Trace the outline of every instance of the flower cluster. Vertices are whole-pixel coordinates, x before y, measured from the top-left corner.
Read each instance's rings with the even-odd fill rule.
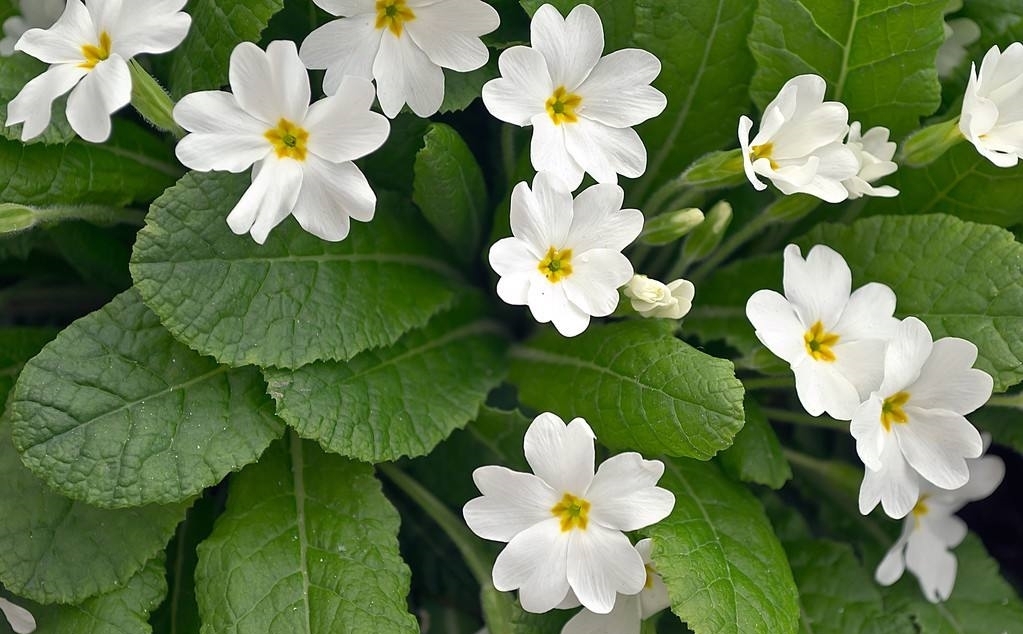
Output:
[[[523,609],[539,613],[582,605],[585,609],[566,626],[566,633],[589,631],[638,631],[639,620],[667,606],[666,593],[650,562],[650,540],[633,546],[623,532],[640,529],[664,519],[674,507],[674,494],[656,485],[665,468],[658,460],[646,460],[634,452],[619,454],[603,462],[595,472],[594,434],[584,419],[578,417],[567,424],[552,412],[538,415],[524,434],[524,455],[534,474],[516,472],[500,466],[478,467],[472,478],[483,495],[468,502],[462,511],[467,524],[479,537],[508,543],[493,565],[493,586],[502,591],[518,590]],[[597,622],[625,624],[621,629],[592,629]]]

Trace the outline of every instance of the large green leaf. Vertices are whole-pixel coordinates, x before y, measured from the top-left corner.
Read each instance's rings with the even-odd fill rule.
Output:
[[[733,437],[743,425],[742,384],[735,378],[732,363],[701,353],[672,335],[670,325],[649,321],[634,321],[607,325],[593,324],[580,337],[565,338],[548,328],[514,351],[510,380],[519,387],[521,400],[535,409],[552,411],[567,420],[580,415],[590,423],[601,443],[611,448],[706,459],[730,445]]]
[[[411,574],[399,556],[397,539],[399,516],[383,495],[370,466],[325,453],[292,435],[289,443],[275,443],[260,462],[232,479],[227,511],[218,519],[212,535],[200,546],[196,582],[204,634],[286,632],[295,634],[418,633],[417,621],[405,610]]]
[[[175,98],[198,90],[215,89],[227,84],[230,54],[238,43],[246,41],[257,41],[273,15],[283,8],[284,0],[190,0],[185,10],[192,16],[192,25],[188,35],[172,54],[170,88]]]
[[[920,117],[931,114],[940,105],[940,90],[935,63],[937,51],[944,40],[942,15],[948,0],[924,0],[908,3],[903,0],[818,0],[811,2],[796,0],[759,0],[749,44],[758,65],[750,90],[752,97],[761,109],[774,97],[785,81],[797,75],[811,73],[822,76],[829,85],[829,97],[848,105],[851,121],[863,121],[865,128],[880,125],[888,127],[896,139],[917,127]]]
[[[781,488],[792,476],[791,469],[785,457],[780,443],[766,417],[757,404],[751,398],[746,398],[744,404],[745,424],[735,437],[733,445],[719,455],[721,465],[729,475],[741,480],[765,485],[775,489]]]
[[[25,363],[39,352],[39,350],[57,334],[55,330],[44,328],[12,328],[0,330],[0,414],[4,411],[8,395]]]
[[[23,466],[10,440],[10,424],[0,420],[0,481],[5,485],[0,501],[0,581],[13,592],[39,602],[77,602],[123,585],[161,551],[174,532],[175,526],[184,516],[187,503],[116,510],[100,509],[59,496]]]
[[[174,340],[132,289],[116,297],[108,306],[73,323],[24,367],[10,401],[15,442],[26,465],[60,493],[100,506],[119,507],[179,501],[195,494],[256,459],[282,431],[258,371],[253,368],[232,369],[201,356]]]
[[[947,215],[895,216],[868,218],[847,226],[821,225],[799,240],[805,248],[818,243],[827,244],[845,257],[853,271],[854,285],[880,281],[890,286],[898,298],[897,315],[915,315],[928,325],[934,337],[955,336],[970,340],[980,348],[977,367],[994,376],[995,390],[1000,391],[1023,380],[1023,246],[1007,231],[991,226],[965,222]]]
[[[489,391],[503,379],[507,344],[502,327],[485,313],[482,301],[464,301],[452,311],[434,317],[425,328],[412,331],[388,348],[366,351],[347,362],[317,362],[292,371],[268,369],[264,372],[279,415],[303,437],[318,441],[325,450],[369,462],[379,462],[429,453],[440,441],[474,417]]]
[[[784,552],[760,504],[746,489],[725,477],[714,464],[678,459],[669,462],[666,472],[658,485],[672,491],[676,499],[673,511],[665,520],[643,531],[653,538],[653,561],[668,588],[673,610],[696,634],[795,634],[799,613],[797,590]]]
[[[15,98],[29,81],[47,70],[48,65],[24,53],[17,53],[7,57],[0,56],[0,124],[5,123],[7,119],[7,109],[9,102]],[[74,133],[67,121],[64,113],[66,98],[59,98],[52,107],[51,123],[40,136],[29,142],[39,141],[46,143],[63,143],[74,137]],[[20,141],[22,128],[21,123],[13,126],[4,126],[0,132],[3,137],[11,140]]]
[[[248,174],[190,173],[155,202],[136,243],[130,271],[144,300],[176,337],[200,352],[232,365],[250,364],[293,368],[318,360],[347,360],[365,349],[393,344],[403,333],[420,326],[453,300],[456,272],[445,263],[439,245],[421,219],[396,197],[381,194],[373,222],[354,226],[348,239],[337,243],[323,241],[303,231],[293,218],[276,228],[263,246],[231,232],[224,219],[250,183]]]

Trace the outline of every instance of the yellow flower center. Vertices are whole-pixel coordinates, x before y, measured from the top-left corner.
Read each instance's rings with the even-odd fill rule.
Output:
[[[105,31],[100,34],[98,46],[91,44],[85,44],[81,46],[82,53],[85,61],[79,65],[79,67],[92,70],[98,63],[109,58],[112,44],[109,34]]]
[[[565,122],[570,123],[575,123],[578,119],[576,111],[582,101],[582,97],[573,93],[568,93],[564,86],[559,86],[547,100],[545,106],[547,112],[555,125],[560,125]]]
[[[837,358],[831,348],[839,341],[839,335],[825,331],[824,327],[821,321],[817,321],[812,326],[804,335],[805,346],[808,354],[815,360],[820,361],[833,362]]]
[[[644,589],[652,589],[654,582],[654,576],[656,572],[653,567],[649,564],[644,564],[646,575],[644,585]]]
[[[588,515],[591,505],[587,500],[575,496],[570,493],[565,493],[560,502],[551,508],[552,515],[560,519],[560,525],[562,532],[567,532],[576,528],[582,530],[586,530],[588,523]]]
[[[394,36],[399,37],[403,34],[404,23],[415,19],[415,14],[407,5],[406,0],[376,0],[376,6],[377,16],[375,24],[375,29],[389,29]]]
[[[909,420],[903,408],[910,398],[910,394],[904,391],[900,391],[884,400],[882,404],[881,415],[881,423],[886,431],[891,431],[891,427],[893,423],[902,424],[906,424]]]
[[[911,511],[916,526],[919,527],[922,517],[926,515],[929,511],[929,509],[926,503],[928,496],[929,495],[925,494],[920,496],[917,502]]]
[[[552,283],[556,283],[572,274],[572,267],[571,263],[572,249],[557,250],[553,245],[548,250],[543,260],[539,262],[538,267],[539,271]]]
[[[777,170],[780,166],[772,159],[773,147],[773,143],[770,142],[765,144],[752,146],[750,149],[751,160],[755,161],[761,158],[765,158],[769,160],[771,168]]]
[[[266,131],[264,135],[273,146],[278,158],[290,158],[300,161],[305,161],[307,151],[308,131],[281,117],[276,127]]]

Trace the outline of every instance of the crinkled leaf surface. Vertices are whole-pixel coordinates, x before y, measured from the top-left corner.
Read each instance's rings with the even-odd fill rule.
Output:
[[[200,352],[232,365],[250,364],[293,368],[318,360],[346,360],[369,348],[390,345],[407,331],[420,326],[453,300],[456,272],[445,263],[437,240],[422,220],[395,196],[380,194],[374,220],[368,224],[354,223],[350,237],[334,244],[309,235],[291,218],[272,231],[264,246],[232,233],[224,220],[249,184],[249,174],[190,173],[154,203],[134,249],[131,272],[143,299],[177,338]]]
[[[397,552],[398,514],[383,495],[370,466],[322,452],[319,448],[292,435],[289,443],[275,443],[260,462],[232,479],[227,510],[217,521],[212,535],[200,545],[196,582],[204,633],[265,634],[270,631],[309,634],[418,633],[418,622],[405,610],[411,575]]]
[[[672,335],[670,325],[649,321],[591,325],[583,335],[568,339],[547,328],[513,351],[510,381],[519,387],[521,401],[536,409],[551,411],[568,420],[579,415],[589,422],[602,444],[614,449],[630,449],[645,453],[661,453],[706,459],[728,446],[743,423],[743,390],[730,362],[701,353]]]
[[[743,481],[765,485],[775,489],[781,488],[792,476],[791,469],[783,453],[781,445],[773,429],[756,402],[747,397],[744,402],[745,424],[736,436],[732,445],[719,455],[721,465],[729,475]]]
[[[19,52],[7,57],[0,56],[0,126],[7,121],[7,106],[21,91],[30,80],[47,70],[48,65],[26,54]],[[64,114],[66,99],[58,98],[53,105],[51,123],[40,136],[29,141],[30,144],[39,141],[47,144],[67,142],[75,136]],[[0,132],[3,137],[11,140],[20,141],[22,128],[21,123],[13,126],[4,126]]]
[[[8,395],[18,375],[27,361],[37,354],[42,347],[56,336],[56,331],[46,328],[10,328],[0,330],[0,412],[4,411]]]
[[[829,84],[828,98],[843,102],[849,109],[850,121],[863,121],[864,129],[879,125],[889,127],[896,139],[914,129],[922,116],[930,115],[940,105],[940,87],[935,66],[937,51],[944,40],[943,12],[948,0],[928,0],[909,3],[902,0],[759,0],[749,44],[758,65],[750,90],[754,100],[762,110],[789,78],[809,72],[822,76]]]
[[[0,574],[0,580],[11,591],[39,602],[78,602],[124,585],[164,547],[174,532],[175,525],[184,517],[188,502],[117,510],[101,509],[59,496],[23,466],[10,440],[10,424],[0,420],[0,482],[4,483],[4,494],[0,496]]]
[[[60,493],[100,506],[120,507],[182,500],[221,480],[226,474],[256,460],[282,429],[258,371],[252,368],[233,369],[202,357],[175,340],[143,304],[135,291],[130,290],[116,297],[108,306],[73,323],[28,364],[20,376],[10,403],[14,440],[26,465]]]
[[[318,442],[329,451],[372,463],[428,453],[454,430],[472,420],[489,391],[504,378],[506,339],[501,325],[486,314],[482,300],[474,297],[449,312],[434,317],[425,328],[411,331],[390,347],[363,352],[347,362],[316,362],[293,371],[266,369],[265,375],[279,415],[302,436]]]
[[[792,634],[796,632],[799,617],[798,594],[785,554],[760,504],[745,488],[724,476],[715,464],[676,458],[669,462],[659,485],[672,491],[676,499],[673,511],[664,521],[642,531],[653,538],[653,562],[668,588],[673,610],[696,634]]]

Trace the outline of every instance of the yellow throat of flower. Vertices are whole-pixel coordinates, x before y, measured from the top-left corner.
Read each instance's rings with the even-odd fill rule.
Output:
[[[913,515],[915,525],[918,527],[922,519],[929,511],[927,503],[928,495],[924,493],[918,500],[911,511],[912,517]]]
[[[394,36],[399,37],[402,35],[405,23],[415,19],[415,14],[407,5],[406,0],[377,0],[375,5],[377,14],[375,25],[375,29],[388,29]]]
[[[886,431],[891,431],[892,424],[906,424],[909,419],[903,408],[910,398],[910,394],[904,391],[900,391],[890,396],[883,401],[880,418],[882,425]]]
[[[545,108],[548,114],[555,125],[560,125],[563,123],[575,123],[578,119],[576,112],[582,101],[582,97],[573,93],[568,93],[564,86],[559,86],[548,99],[545,104]]]
[[[807,354],[817,361],[833,362],[836,358],[832,348],[840,339],[839,335],[832,333],[826,331],[821,321],[817,320],[804,335],[804,340]]]
[[[581,530],[586,530],[588,523],[588,516],[591,505],[589,501],[566,492],[561,500],[554,506],[550,510],[553,516],[559,518],[562,532],[567,532],[577,528]]]
[[[772,159],[773,148],[774,150],[773,143],[770,142],[765,144],[752,146],[750,149],[750,155],[751,161],[755,161],[761,158],[765,158],[769,161],[771,168],[777,170],[780,166]]]
[[[544,258],[538,263],[538,269],[551,283],[556,283],[571,275],[573,269],[571,264],[572,250],[570,249],[559,250],[553,246],[550,246]]]
[[[271,143],[278,158],[289,158],[301,161],[305,160],[307,152],[308,131],[296,125],[287,119],[281,118],[278,122],[276,127],[266,131],[264,135]]]
[[[99,37],[99,42],[98,46],[93,44],[85,44],[81,46],[81,49],[84,60],[79,67],[91,70],[99,63],[109,58],[111,51],[112,43],[110,35],[104,30]]]

